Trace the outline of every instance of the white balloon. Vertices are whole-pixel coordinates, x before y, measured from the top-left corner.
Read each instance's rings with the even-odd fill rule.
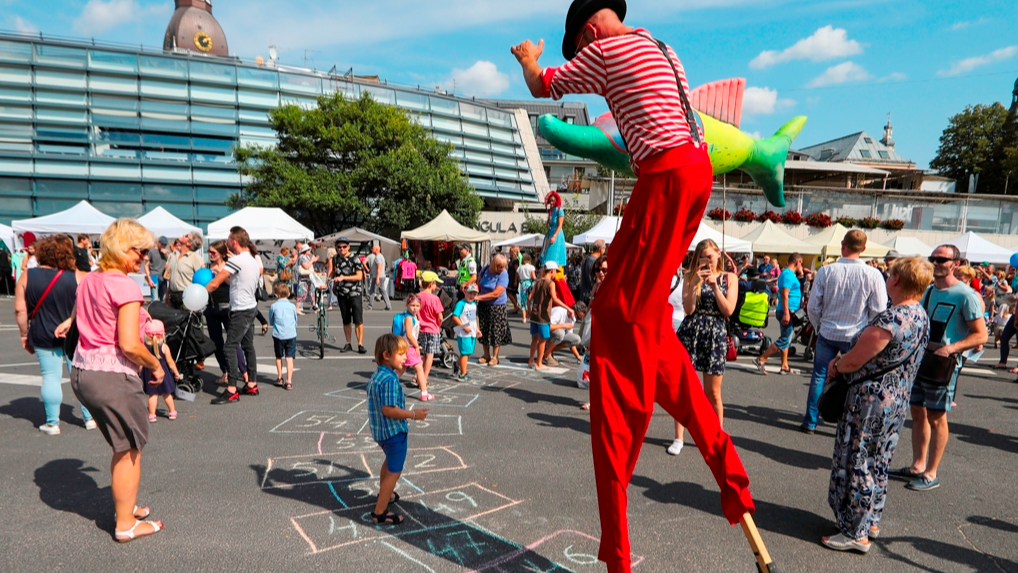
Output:
[[[183,306],[189,310],[194,311],[200,311],[206,307],[209,299],[209,294],[205,287],[197,284],[192,284],[185,289],[182,294]]]

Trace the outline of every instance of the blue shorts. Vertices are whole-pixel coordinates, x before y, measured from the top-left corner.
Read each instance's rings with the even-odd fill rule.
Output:
[[[407,453],[408,439],[408,433],[402,432],[386,440],[377,443],[382,449],[386,457],[386,465],[389,472],[394,473],[399,473],[403,471]]]
[[[775,341],[775,345],[781,350],[786,350],[791,346],[792,340],[792,336],[794,332],[794,328],[790,322],[786,325],[780,325],[780,337]]]
[[[915,406],[920,406],[932,411],[949,412],[951,409],[951,404],[954,398],[958,377],[961,369],[959,365],[955,370],[950,382],[948,386],[936,386],[923,384],[917,381],[913,385],[910,396],[910,405]]]
[[[477,337],[457,337],[457,343],[458,351],[461,356],[470,356],[475,352]]]
[[[275,358],[279,359],[286,358],[295,358],[297,343],[297,338],[287,339],[281,339],[273,337],[274,352]]]
[[[531,335],[537,336],[546,340],[551,338],[551,333],[550,324],[543,324],[531,322],[530,331]]]

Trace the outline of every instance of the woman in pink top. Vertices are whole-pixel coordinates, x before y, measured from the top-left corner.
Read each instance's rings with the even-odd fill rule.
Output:
[[[153,235],[134,220],[124,218],[116,221],[102,233],[99,271],[88,274],[79,284],[74,318],[79,336],[70,376],[71,387],[78,399],[90,410],[104,437],[113,450],[111,487],[116,513],[115,539],[120,543],[161,531],[161,521],[141,521],[151,513],[149,508],[136,506],[140,477],[140,453],[147,441],[149,425],[146,398],[139,372],[140,367],[149,368],[155,384],[164,379],[161,363],[149,352],[142,340],[142,291],[126,273],[138,273],[155,241]],[[70,327],[71,318],[57,328],[57,336],[64,337]]]
[[[422,289],[418,296],[421,307],[419,312],[420,332],[418,340],[423,361],[423,371],[425,380],[429,380],[430,372],[435,355],[441,352],[442,339],[440,326],[443,320],[443,306],[441,301],[435,293],[439,288],[438,282],[439,278],[437,274],[431,271],[427,271],[422,274]]]

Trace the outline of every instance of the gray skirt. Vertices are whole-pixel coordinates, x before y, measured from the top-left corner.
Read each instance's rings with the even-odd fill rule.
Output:
[[[80,402],[88,408],[104,437],[115,452],[120,453],[133,449],[142,450],[148,440],[149,425],[147,399],[141,379],[136,375],[112,372],[83,370],[75,367],[70,372],[70,382],[73,392]]]

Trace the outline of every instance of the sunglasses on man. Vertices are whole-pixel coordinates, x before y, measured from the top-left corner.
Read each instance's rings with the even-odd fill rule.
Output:
[[[935,264],[944,264],[951,261],[955,261],[958,260],[952,257],[933,256],[929,256],[928,261]]]

